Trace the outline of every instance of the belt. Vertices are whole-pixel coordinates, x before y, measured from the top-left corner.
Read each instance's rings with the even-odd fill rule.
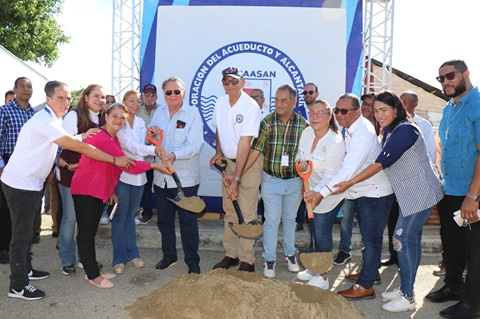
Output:
[[[294,178],[298,177],[297,176],[287,177],[281,177],[275,176],[275,175],[270,173],[266,171],[263,172],[268,173],[266,174],[270,175],[276,178],[286,180]]]
[[[227,159],[235,163],[236,163],[236,159],[225,158]]]

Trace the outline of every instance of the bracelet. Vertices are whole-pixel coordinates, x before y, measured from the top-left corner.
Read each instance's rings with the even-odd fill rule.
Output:
[[[113,155],[113,161],[112,165],[115,165],[115,157]]]

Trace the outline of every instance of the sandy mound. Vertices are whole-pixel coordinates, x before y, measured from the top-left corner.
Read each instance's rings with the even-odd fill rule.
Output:
[[[291,283],[286,284],[275,280],[267,279],[251,273],[219,269],[206,274],[196,275],[180,275],[164,286],[153,291],[148,295],[137,299],[132,305],[126,308],[132,318],[193,318],[197,319],[210,318],[278,318],[307,319],[336,318],[349,319],[366,318],[365,314],[343,298],[331,292],[306,285]]]

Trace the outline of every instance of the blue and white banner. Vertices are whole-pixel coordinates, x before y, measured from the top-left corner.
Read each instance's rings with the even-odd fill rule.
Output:
[[[142,44],[141,85],[153,83],[159,86],[168,77],[174,75],[183,79],[187,86],[185,102],[198,108],[204,123],[204,145],[201,156],[201,182],[199,193],[206,201],[208,211],[221,211],[221,191],[220,174],[208,166],[209,159],[214,155],[215,129],[211,122],[216,99],[225,94],[221,82],[221,71],[231,65],[243,69],[246,82],[245,92],[259,87],[264,91],[266,103],[272,110],[276,88],[284,84],[291,84],[297,89],[299,96],[295,111],[305,116],[305,104],[301,93],[306,83],[313,82],[318,86],[321,98],[334,105],[338,97],[345,92],[360,93],[361,84],[360,61],[362,49],[361,26],[361,0],[339,1],[328,1],[329,7],[323,7],[324,1],[310,1],[312,5],[306,5],[309,1],[283,1],[251,1],[156,1],[144,1],[144,10]],[[159,91],[159,103],[163,104],[162,95]]]

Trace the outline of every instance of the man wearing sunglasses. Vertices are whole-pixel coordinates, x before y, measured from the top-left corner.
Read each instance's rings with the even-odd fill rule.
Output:
[[[144,105],[139,111],[137,115],[144,120],[146,127],[149,127],[154,115],[155,111],[159,106],[157,103],[157,98],[158,98],[156,86],[152,84],[148,84],[143,87],[142,101],[143,99]],[[141,204],[143,209],[142,213],[139,218],[139,225],[149,224],[153,214],[152,207],[152,201],[153,195],[152,191],[152,186],[154,175],[154,171],[153,169],[146,172],[147,178],[147,182],[145,185]],[[145,156],[145,161],[152,163],[154,162],[154,156]]]
[[[442,148],[441,157],[441,170],[443,174],[444,198],[438,203],[438,211],[441,225],[440,232],[443,249],[443,261],[446,269],[445,284],[442,288],[427,295],[425,299],[435,302],[441,302],[456,300],[460,302],[441,311],[440,316],[447,318],[480,318],[480,295],[477,290],[480,285],[480,224],[477,213],[479,208],[480,192],[480,91],[472,85],[469,72],[467,66],[463,60],[451,60],[445,62],[440,66],[437,80],[441,83],[444,94],[450,98],[443,110],[443,114],[438,131]],[[461,210],[461,217],[471,222],[468,227],[458,227],[452,217],[456,210]],[[467,263],[468,273],[464,282],[462,274]]]
[[[384,172],[381,171],[365,181],[357,183],[345,191],[346,200],[343,206],[343,210],[356,211],[359,222],[362,241],[364,245],[363,256],[363,266],[360,273],[348,275],[346,279],[356,283],[350,288],[337,293],[351,301],[375,298],[374,282],[379,280],[379,271],[382,248],[383,234],[387,221],[389,212],[394,199],[393,190]],[[342,133],[345,140],[345,155],[341,168],[328,184],[320,189],[315,188],[305,196],[305,200],[313,200],[313,206],[317,206],[323,198],[327,197],[335,190],[334,186],[346,178],[351,178],[373,163],[381,152],[381,147],[373,125],[361,115],[360,100],[355,94],[347,93],[339,97],[334,111],[338,124],[343,127]]]
[[[238,270],[254,272],[254,239],[249,239],[237,236],[229,226],[229,223],[238,224],[238,220],[231,198],[236,198],[244,216],[245,223],[256,220],[259,190],[261,180],[262,164],[261,155],[257,160],[248,170],[245,169],[252,139],[258,135],[261,118],[261,113],[257,103],[243,90],[245,82],[242,71],[235,67],[229,67],[222,71],[222,82],[226,95],[217,99],[212,121],[216,128],[216,154],[210,159],[210,165],[221,164],[221,159],[226,159],[227,163],[226,171],[227,175],[223,182],[222,192],[223,208],[225,212],[224,223],[224,247],[226,256],[212,268],[222,268],[227,269],[240,263]]]

